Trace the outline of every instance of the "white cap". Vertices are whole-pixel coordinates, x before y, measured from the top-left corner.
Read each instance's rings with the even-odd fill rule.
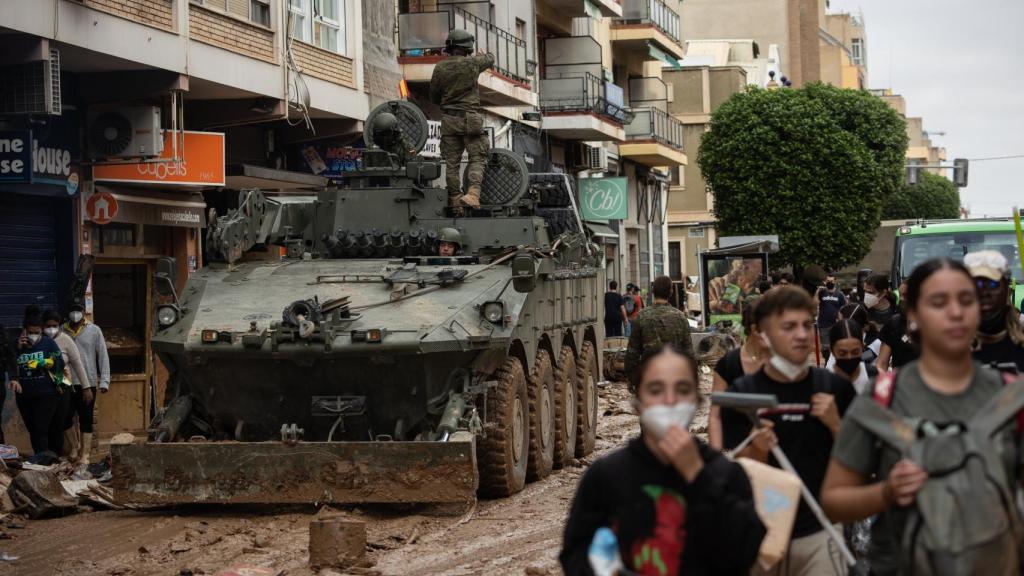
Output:
[[[1008,263],[1006,257],[998,251],[992,250],[984,250],[968,253],[964,258],[964,264],[969,270],[973,277],[982,277],[994,280],[1002,280],[1008,272]]]

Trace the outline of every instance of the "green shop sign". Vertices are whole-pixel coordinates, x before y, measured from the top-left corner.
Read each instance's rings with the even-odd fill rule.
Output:
[[[628,216],[627,178],[622,177],[618,178],[586,178],[578,180],[581,198],[581,208],[584,220],[625,220]]]

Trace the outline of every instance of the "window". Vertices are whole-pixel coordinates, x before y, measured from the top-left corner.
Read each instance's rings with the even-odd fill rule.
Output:
[[[682,281],[681,264],[682,258],[681,243],[677,241],[669,242],[669,275],[672,280],[677,281]]]
[[[855,38],[851,42],[851,59],[855,65],[864,65],[864,52],[863,39]]]
[[[526,22],[516,17],[515,22],[515,35],[518,39],[525,40],[526,36]]]
[[[289,13],[291,20],[290,33],[296,39],[308,42],[326,50],[344,54],[346,50],[344,0],[288,0]]]
[[[263,26],[270,27],[270,9],[269,0],[250,0],[250,14],[249,12],[250,21]]]

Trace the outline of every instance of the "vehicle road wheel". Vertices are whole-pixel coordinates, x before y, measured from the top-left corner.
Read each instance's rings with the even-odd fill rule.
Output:
[[[554,380],[550,354],[541,348],[538,352],[534,370],[529,383],[529,410],[530,420],[529,443],[529,454],[527,472],[527,479],[532,482],[546,477],[551,473],[553,465],[555,426],[555,409],[553,393]]]
[[[571,346],[566,345],[561,348],[554,378],[555,420],[554,467],[559,469],[570,465],[574,458],[575,452],[577,425],[577,399],[576,380],[577,366],[574,352]]]
[[[597,414],[597,359],[595,350],[592,343],[588,341],[583,344],[577,365],[577,428],[575,448],[575,455],[580,458],[593,452],[596,442]]]
[[[525,484],[528,457],[529,437],[529,403],[526,379],[521,363],[515,358],[507,358],[496,374],[497,386],[488,390],[486,411],[485,436],[478,444],[478,465],[480,473],[480,491],[483,495],[501,497],[520,492]]]

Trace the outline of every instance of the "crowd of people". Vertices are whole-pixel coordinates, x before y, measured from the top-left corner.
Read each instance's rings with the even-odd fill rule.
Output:
[[[1024,382],[1016,379],[1024,364],[1024,325],[1011,300],[1013,285],[1007,261],[1000,252],[968,253],[963,262],[937,258],[921,264],[894,292],[887,276],[875,274],[863,280],[863,299],[839,289],[835,277],[827,273],[817,287],[780,274],[742,314],[743,344],[725,354],[713,369],[713,391],[774,396],[780,407],[760,411],[757,425],[740,411],[712,406],[706,444],[688,430],[701,399],[698,368],[684,314],[671,315],[660,277],[653,285],[654,304],[635,319],[627,357],[630,389],[641,427],[637,438],[593,464],[581,481],[568,518],[560,560],[568,574],[733,574],[782,575],[1024,574],[1024,518],[1018,505],[1024,463]],[[794,472],[809,493],[796,512],[786,554],[771,566],[757,561],[766,526],[757,511],[755,490],[736,458],[747,458]],[[614,562],[594,559],[613,542]]]
[[[101,329],[86,319],[84,307],[78,303],[72,303],[64,317],[53,309],[41,310],[35,304],[26,307],[20,331],[16,330],[13,343],[0,347],[0,376],[5,384],[0,390],[0,407],[2,407],[8,391],[14,394],[18,412],[29,436],[33,454],[31,460],[40,463],[52,463],[63,457],[72,462],[88,465],[92,446],[96,393],[108,391],[110,382],[109,358]],[[0,429],[0,443],[6,442]],[[0,334],[7,334],[1,325]]]

